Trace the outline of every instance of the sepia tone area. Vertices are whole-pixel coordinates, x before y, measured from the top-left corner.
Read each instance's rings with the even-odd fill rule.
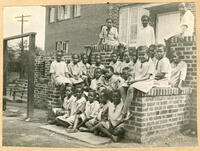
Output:
[[[14,17],[15,21],[9,21],[11,17],[4,21],[8,25],[13,26],[13,32],[18,21],[20,25],[20,34],[13,34],[11,30],[3,39],[4,70],[3,79],[3,146],[49,147],[78,148],[82,147],[101,148],[119,148],[197,146],[197,108],[196,97],[197,93],[196,40],[196,28],[195,3],[174,3],[146,3],[75,5],[39,6],[19,15]],[[43,33],[43,44],[37,42],[37,37]],[[37,28],[33,28],[34,24],[28,23],[35,18],[38,23]],[[21,10],[28,10],[27,8],[21,6]],[[40,27],[39,18],[43,18]],[[5,26],[4,31],[10,31]],[[45,27],[43,31],[38,29]],[[33,13],[38,10],[38,14]]]

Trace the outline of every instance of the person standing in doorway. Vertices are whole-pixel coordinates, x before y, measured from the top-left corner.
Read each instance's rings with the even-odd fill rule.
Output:
[[[144,45],[148,47],[153,44],[155,44],[155,36],[153,26],[152,28],[149,24],[150,20],[149,16],[145,15],[144,14],[141,18],[142,26],[139,30],[137,38],[136,46],[138,47]]]
[[[194,15],[192,13],[187,7],[186,3],[180,3],[179,6],[178,6],[181,17],[180,28],[181,32],[180,30],[181,33],[180,34],[181,37],[189,36],[193,36],[194,28]]]

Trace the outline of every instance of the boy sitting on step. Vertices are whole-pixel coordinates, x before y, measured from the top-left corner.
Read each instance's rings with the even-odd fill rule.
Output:
[[[112,98],[113,102],[110,102],[108,105],[108,120],[106,121],[102,121],[94,127],[98,130],[105,135],[109,137],[115,142],[119,141],[119,139],[123,138],[125,131],[124,126],[124,122],[129,119],[129,112],[127,112],[127,114],[125,118],[122,117],[122,110],[124,105],[122,99],[121,100],[121,95],[119,90],[114,90],[112,93]]]
[[[75,100],[75,98],[72,93],[73,86],[71,85],[73,84],[68,83],[67,85],[66,83],[65,96],[64,101],[61,100],[61,107],[59,108],[51,108],[53,109],[49,112],[48,123],[51,124],[55,124],[56,122],[56,117],[60,116],[65,115],[65,117],[69,116],[70,111],[71,107],[71,103]]]
[[[99,111],[100,105],[98,101],[96,99],[96,92],[93,90],[89,90],[88,95],[88,101],[86,102],[85,111],[81,114],[77,115],[75,121],[73,128],[74,132],[76,132],[80,127],[85,125],[86,121],[89,124],[93,125],[94,124],[94,120],[91,120],[95,118],[96,118]]]
[[[77,115],[82,114],[84,112],[85,108],[86,100],[84,95],[83,90],[79,85],[78,87],[76,87],[75,95],[75,99],[71,102],[71,108],[69,116],[63,115],[65,116],[59,116],[56,118],[56,122],[65,127],[69,127],[70,126],[72,127],[75,121]]]
[[[110,98],[109,94],[110,96],[110,91],[109,91],[105,89],[104,89],[100,92],[99,97],[99,111],[96,117],[90,120],[93,122],[87,122],[86,121],[85,126],[87,129],[86,129],[82,127],[81,126],[79,130],[83,132],[93,132],[91,133],[95,132],[93,133],[98,134],[98,131],[94,129],[95,125],[97,125],[99,122],[108,120],[108,105],[110,101],[111,96]]]

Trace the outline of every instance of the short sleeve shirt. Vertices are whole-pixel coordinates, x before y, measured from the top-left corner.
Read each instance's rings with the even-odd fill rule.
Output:
[[[75,76],[81,76],[83,71],[81,67],[77,62],[77,64],[73,64],[73,62],[71,62],[68,66],[69,72],[72,77]]]
[[[155,38],[154,31],[153,27],[152,27],[149,25],[146,26],[148,27],[143,27],[139,30],[137,40],[137,47],[144,45],[148,47],[152,44],[155,44]]]
[[[122,62],[120,61],[115,62],[117,63],[110,62],[110,64],[109,65],[113,67],[114,71],[114,73],[120,73],[121,71],[122,66]]]
[[[99,38],[102,38],[106,41],[102,42],[105,44],[114,45],[118,45],[118,41],[116,40],[118,37],[118,33],[117,28],[113,27],[112,26],[110,30],[108,34],[107,28],[108,30],[108,27],[107,26],[103,26],[101,32],[99,36]]]
[[[95,101],[91,103],[88,101],[87,102],[85,108],[85,113],[87,118],[92,117],[94,118],[97,117],[99,110],[100,106],[98,101]]]
[[[171,68],[172,72],[171,73],[171,77],[170,81],[171,85],[176,86],[178,85],[179,80],[183,80],[184,81],[186,77],[187,71],[187,64],[185,62],[181,61],[177,64],[177,65],[173,63],[171,63]]]
[[[57,62],[56,60],[52,62],[50,68],[50,73],[51,73],[55,75],[55,77],[60,76],[65,77],[65,73],[68,73],[68,69],[66,63],[63,61]]]
[[[118,123],[122,118],[122,110],[124,105],[122,99],[121,101],[118,105],[114,105],[114,103],[109,102],[108,107],[108,118],[111,122],[113,126],[116,126]]]
[[[145,78],[148,74],[153,75],[155,74],[155,66],[151,59],[149,59],[149,61],[142,63],[138,60],[134,67],[135,78],[136,80],[138,79]]]
[[[156,73],[165,73],[165,79],[170,80],[171,74],[171,66],[170,62],[168,58],[165,57],[160,60],[158,60],[156,67]]]

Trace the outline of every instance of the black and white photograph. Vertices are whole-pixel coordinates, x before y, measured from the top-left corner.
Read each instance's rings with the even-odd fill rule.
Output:
[[[54,5],[20,6],[3,6],[3,17],[2,21],[3,27],[3,68],[2,125],[2,147],[24,147],[69,148],[121,148],[198,147],[197,114],[197,90],[196,13],[197,2],[134,2],[128,3],[122,3],[74,4],[63,3]]]

